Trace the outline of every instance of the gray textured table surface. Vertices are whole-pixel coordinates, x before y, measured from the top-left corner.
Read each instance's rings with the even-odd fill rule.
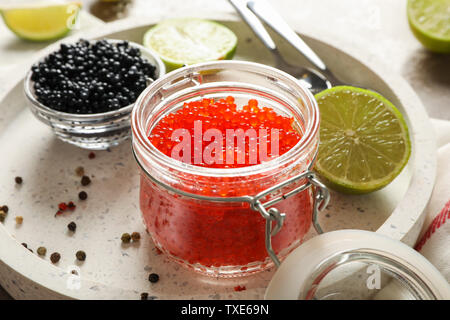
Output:
[[[431,118],[450,120],[450,55],[441,55],[433,54],[423,49],[413,36],[409,29],[406,17],[406,0],[340,0],[271,0],[272,4],[289,22],[297,30],[306,32],[320,28],[328,31],[330,35],[346,39],[349,45],[365,47],[369,58],[374,57],[384,62],[387,67],[393,72],[401,74],[411,85],[416,91],[423,102]],[[191,0],[187,2],[180,0],[173,0],[155,3],[154,1],[136,0],[129,7],[127,16],[167,18],[172,16],[193,15],[201,16],[212,11],[229,13],[233,11],[226,0]],[[24,43],[16,39],[0,22],[0,69],[2,73],[25,60],[45,45]],[[0,287],[0,299],[10,299],[7,293]],[[85,27],[96,24],[93,20],[86,19]],[[0,93],[5,85],[0,76]],[[94,0],[84,0],[88,3],[94,3]],[[185,7],[188,2],[190,7]]]

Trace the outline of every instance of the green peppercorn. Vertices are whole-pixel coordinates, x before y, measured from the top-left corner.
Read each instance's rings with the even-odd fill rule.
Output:
[[[86,257],[86,253],[83,251],[81,250],[76,252],[76,256],[77,260],[81,261],[85,261]]]
[[[139,241],[141,237],[139,232],[133,232],[131,235],[131,239],[134,241]]]
[[[131,237],[129,233],[124,233],[123,235],[122,233],[121,239],[123,243],[129,243],[131,239]]]
[[[38,255],[43,256],[45,256],[47,251],[47,249],[46,248],[41,246],[41,248],[40,246],[37,250]]]
[[[51,254],[50,259],[53,264],[55,264],[59,262],[61,257],[61,255],[59,253],[55,252]]]
[[[80,167],[77,167],[75,171],[76,175],[80,176],[80,177],[84,176],[84,174],[85,172],[83,167],[82,166],[78,166]]]

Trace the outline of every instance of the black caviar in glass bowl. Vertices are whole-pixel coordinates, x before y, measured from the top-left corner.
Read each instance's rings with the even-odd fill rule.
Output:
[[[86,149],[97,150],[103,150],[116,145],[130,137],[130,119],[131,111],[137,98],[150,82],[157,79],[165,74],[165,66],[158,56],[150,50],[136,43],[120,40],[104,39],[91,41],[81,40],[74,44],[61,44],[59,48],[32,66],[25,79],[24,84],[25,94],[30,102],[31,111],[41,121],[50,126],[57,137],[64,141]]]

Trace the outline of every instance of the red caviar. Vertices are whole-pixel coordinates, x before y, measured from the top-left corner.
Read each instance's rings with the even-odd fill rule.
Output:
[[[185,264],[198,268],[200,266],[211,268],[230,266],[242,272],[249,272],[261,270],[268,266],[268,257],[265,246],[265,220],[245,202],[227,202],[221,203],[198,200],[177,195],[157,186],[142,173],[141,180],[140,207],[149,232],[158,248]],[[219,129],[223,132],[227,129],[279,129],[279,155],[284,154],[300,141],[301,134],[293,128],[293,118],[280,115],[270,108],[258,106],[258,102],[252,98],[243,108],[237,108],[233,96],[218,100],[206,99],[185,103],[183,107],[175,112],[167,115],[159,121],[150,133],[149,138],[153,145],[163,153],[170,156],[177,142],[172,141],[171,136],[176,129],[187,129],[193,137],[195,120],[202,120],[202,133],[211,128]],[[256,194],[284,180],[288,175],[305,169],[302,164],[273,176],[265,174],[233,177],[193,177],[183,173],[181,180],[176,182],[176,188],[192,193],[210,196],[230,197]],[[311,225],[312,199],[310,190],[306,190],[276,204],[277,209],[287,214],[282,229],[271,241],[276,254],[285,255],[299,244]],[[245,154],[246,164],[231,163],[195,163],[194,153],[190,159],[193,164],[205,167],[226,168],[232,169],[238,167],[249,166],[250,149],[246,143]],[[193,189],[182,181],[197,181]],[[234,160],[241,150],[233,149]],[[305,181],[300,181],[288,188],[294,188]],[[258,156],[256,164],[265,161]],[[202,143],[202,152],[209,143]],[[268,136],[269,143],[276,142]],[[245,290],[245,287],[237,287],[237,290]],[[226,139],[222,135],[222,143]],[[258,142],[257,149],[262,146]]]
[[[260,108],[256,99],[250,99],[246,105],[238,109],[232,96],[229,96],[225,99],[205,99],[184,103],[184,107],[164,117],[153,129],[149,137],[151,143],[170,158],[177,144],[184,140],[174,141],[173,135],[177,129],[189,130],[191,155],[187,162],[201,166],[219,168],[230,168],[243,167],[260,163],[273,157],[279,156],[285,153],[298,143],[301,137],[299,132],[292,127],[294,119],[277,114],[273,109],[266,107]],[[206,164],[200,156],[200,161],[196,161],[195,138],[196,140],[195,123],[201,122],[201,137],[205,136],[206,132],[211,129],[219,130],[221,136],[220,147],[222,154],[221,160]],[[232,143],[227,145],[227,129],[236,132],[241,129],[245,132],[250,129],[254,130],[254,136],[245,136],[245,145],[241,146],[233,139]],[[211,141],[201,140],[201,156]],[[266,143],[267,158],[261,158],[261,148],[263,143]],[[273,143],[278,146],[276,154],[272,154]],[[250,152],[254,152],[254,162],[251,158]],[[250,139],[255,139],[253,147]],[[238,162],[239,157],[246,160]],[[276,131],[276,134],[271,134]]]

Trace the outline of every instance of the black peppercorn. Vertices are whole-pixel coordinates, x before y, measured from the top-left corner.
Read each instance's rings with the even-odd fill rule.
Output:
[[[72,222],[69,223],[68,226],[67,226],[70,231],[75,232],[77,227],[76,223],[72,221]]]
[[[50,259],[53,264],[55,264],[59,262],[61,257],[59,253],[55,252],[51,254]]]
[[[15,176],[15,183],[18,184],[22,184],[23,182],[23,181],[22,177],[17,176],[16,178]]]
[[[81,180],[81,184],[84,186],[86,186],[90,184],[91,183],[91,179],[87,176],[83,176]]]
[[[141,292],[141,300],[148,300],[148,298],[149,294],[147,292],[143,292],[142,294]]]
[[[78,195],[80,200],[86,200],[88,196],[86,192],[84,191],[80,191]]]
[[[155,283],[159,281],[159,275],[155,273],[151,273],[149,276],[149,278],[148,278],[151,283]]]
[[[81,261],[85,261],[86,257],[86,253],[83,251],[81,250],[76,252],[76,256],[77,260]]]
[[[133,232],[131,235],[131,239],[134,241],[139,241],[141,237],[139,232]]]

